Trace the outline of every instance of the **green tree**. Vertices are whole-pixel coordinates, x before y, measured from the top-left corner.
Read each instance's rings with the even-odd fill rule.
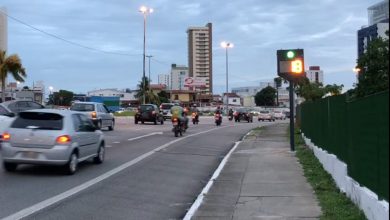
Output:
[[[277,102],[276,105],[279,106],[279,92],[278,94],[279,89],[282,85],[282,83],[283,79],[281,77],[277,77],[273,79],[275,80],[274,81],[276,89],[276,98]]]
[[[143,99],[144,93],[145,95],[145,103],[150,104],[155,104],[159,105],[160,103],[159,97],[152,92],[149,88],[149,80],[146,76],[145,79],[140,81],[137,87],[138,92],[136,93],[135,97],[138,98],[139,102],[142,103],[143,103]],[[144,87],[144,83],[145,81],[145,85]],[[145,89],[145,93],[144,92]]]
[[[277,90],[270,86],[267,87],[263,89],[255,95],[255,102],[257,106],[273,106],[275,105],[276,91]]]
[[[20,82],[24,82],[24,80],[26,77],[25,69],[22,65],[22,64],[21,60],[18,55],[14,54],[9,56],[6,55],[6,51],[4,51],[0,50],[0,71],[1,89],[2,93],[1,98],[2,101],[5,101],[5,84],[6,79],[8,76],[8,74],[11,74],[14,79]]]
[[[312,101],[317,100],[322,98],[326,93],[321,83],[310,83],[309,79],[305,78],[305,79],[298,83],[298,84],[295,91],[298,96],[302,97],[307,101]]]
[[[334,95],[340,95],[344,86],[345,85],[338,85],[334,84],[332,85],[326,85],[325,88],[324,88],[327,94],[329,93],[330,94],[333,96]]]
[[[387,30],[386,34],[388,39],[378,38],[370,42],[365,53],[358,59],[356,67],[360,69],[358,78],[358,82],[356,88],[356,96],[360,97],[372,94],[383,91],[389,89],[389,42],[388,38],[390,33]]]
[[[312,101],[317,100],[322,98],[326,95],[328,94],[333,95],[337,95],[341,94],[342,89],[344,85],[337,85],[335,84],[331,85],[327,85],[324,87],[322,83],[311,83],[308,78],[305,77],[297,83],[297,86],[295,90],[298,96],[302,97],[307,101]]]
[[[158,98],[159,96],[160,103],[167,103],[169,102],[169,98],[170,98],[168,93],[165,91],[160,91],[162,92],[158,93]]]
[[[60,90],[57,92],[55,92],[51,95],[53,95],[53,99],[54,105],[66,106],[70,106],[73,99],[74,93],[70,91],[64,90]]]

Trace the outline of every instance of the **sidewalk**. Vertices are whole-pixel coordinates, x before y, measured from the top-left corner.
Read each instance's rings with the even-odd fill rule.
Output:
[[[290,152],[289,141],[287,135],[287,130],[288,124],[279,124],[264,127],[259,131],[252,132],[238,147],[229,159],[220,175],[214,183],[209,192],[205,197],[202,204],[192,219],[200,220],[203,219],[233,219],[242,220],[251,219],[270,220],[268,219],[277,220],[318,219],[321,214],[321,210],[315,197],[312,189],[303,175],[303,171],[296,157]]]

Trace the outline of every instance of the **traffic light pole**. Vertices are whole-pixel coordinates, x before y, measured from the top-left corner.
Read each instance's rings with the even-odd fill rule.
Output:
[[[295,150],[295,145],[294,134],[295,136],[294,127],[294,83],[291,79],[289,82],[289,90],[290,108],[290,148],[293,153]]]

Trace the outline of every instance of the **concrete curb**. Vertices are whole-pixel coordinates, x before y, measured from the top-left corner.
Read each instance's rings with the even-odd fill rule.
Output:
[[[370,220],[385,220],[389,219],[389,203],[384,200],[380,201],[377,195],[369,189],[365,187],[360,186],[360,184],[352,178],[348,176],[347,168],[347,164],[339,160],[335,155],[331,154],[312,143],[310,139],[304,136],[302,132],[302,136],[307,146],[309,146],[313,151],[315,155],[322,164],[325,170],[330,174],[331,174],[337,185],[341,191],[346,193],[349,198],[361,209],[362,209],[366,216]]]

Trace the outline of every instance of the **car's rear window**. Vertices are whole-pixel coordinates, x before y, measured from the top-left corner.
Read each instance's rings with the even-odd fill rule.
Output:
[[[150,105],[141,105],[140,108],[141,111],[153,111],[154,109],[154,107]]]
[[[21,112],[23,113],[19,113],[19,118],[18,116],[12,124],[10,128],[32,129],[31,128],[35,129],[46,130],[62,130],[63,126],[63,116],[53,113],[31,112]]]
[[[70,109],[70,110],[77,111],[95,111],[95,105],[93,104],[84,104],[76,103],[78,104],[73,104]]]
[[[170,108],[174,105],[172,104],[162,104],[161,107],[161,109],[167,110],[168,109],[172,109]]]
[[[271,112],[268,111],[260,111],[260,113],[267,114]]]

